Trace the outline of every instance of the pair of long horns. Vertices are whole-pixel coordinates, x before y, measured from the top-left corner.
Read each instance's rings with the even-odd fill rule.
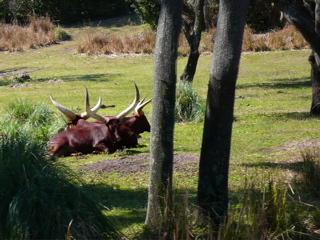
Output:
[[[144,114],[142,110],[142,108],[148,104],[152,99],[151,99],[146,102],[142,102],[145,100],[140,101],[140,95],[139,90],[134,81],[135,93],[135,98],[129,107],[128,107],[123,111],[116,116],[117,118],[121,119],[128,115],[128,114],[134,110],[138,115],[142,115]],[[76,114],[59,103],[50,95],[50,98],[53,104],[65,115],[72,121],[76,119],[77,118],[77,114]],[[90,112],[96,113],[100,108],[102,103],[101,98],[102,97],[100,97],[97,104],[92,108],[91,107]],[[90,117],[86,108],[86,112],[81,113],[80,116],[81,118],[86,120]],[[86,91],[86,99],[87,97],[87,89]]]
[[[145,102],[144,103],[145,98],[144,98],[136,105],[135,110],[135,111],[139,116],[144,115],[144,112],[142,110],[146,105],[152,101],[152,98]]]
[[[88,116],[93,118],[104,123],[108,123],[110,119],[107,117],[102,116],[96,113],[90,109],[89,95],[88,92],[87,88],[85,86],[85,96],[86,94],[85,101],[85,106],[86,112],[88,115]]]
[[[50,98],[53,104],[65,115],[72,121],[76,119],[77,118],[77,114],[76,114],[59,103],[50,95]],[[92,108],[91,109],[92,112],[97,112],[100,108],[102,104],[102,102],[101,97],[100,97],[97,104]],[[84,112],[80,114],[80,117],[85,120],[89,118],[91,116],[88,116],[87,112]]]

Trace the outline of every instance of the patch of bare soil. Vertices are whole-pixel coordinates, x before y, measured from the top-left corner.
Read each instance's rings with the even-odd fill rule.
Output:
[[[0,72],[0,76],[8,76],[16,74],[20,74],[18,75],[31,73],[37,71],[39,70],[14,70],[16,71],[4,72]]]
[[[132,173],[145,172],[149,170],[150,153],[145,155],[139,155],[128,157],[114,159],[96,163],[80,167],[81,169],[86,170],[96,171],[98,173],[111,172],[115,171],[125,173]],[[300,153],[295,152],[294,150],[299,150],[319,148],[320,150],[320,139],[316,138],[307,141],[301,142],[297,142],[295,141],[281,146],[261,149],[261,150],[272,151],[287,151],[292,153],[294,161],[301,157]],[[174,153],[174,171],[176,172],[187,171],[191,169],[198,169],[199,165],[199,156],[183,153]],[[280,164],[282,164],[284,168],[289,168],[287,161]],[[292,164],[290,161],[290,167]],[[300,165],[296,166],[300,168]]]
[[[312,149],[316,148],[320,148],[320,139],[318,138],[313,138],[315,139],[310,139],[306,141],[300,142],[294,141],[289,143],[282,146],[266,148],[262,149],[264,150],[281,150],[286,151],[297,150]]]
[[[110,172],[114,171],[130,173],[145,172],[149,170],[150,153],[145,155],[139,155],[130,157],[114,159],[96,163],[80,167],[85,170],[91,170],[96,171],[99,173]],[[180,153],[176,153],[174,156],[174,167],[175,171],[182,170],[186,168],[190,168],[194,167],[197,168],[199,163],[199,157],[191,154]]]

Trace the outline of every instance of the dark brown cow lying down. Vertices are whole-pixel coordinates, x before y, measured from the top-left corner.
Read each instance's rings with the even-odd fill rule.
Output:
[[[130,148],[131,147],[136,147],[138,143],[138,135],[145,131],[150,132],[150,125],[142,110],[151,100],[144,102],[144,98],[141,102],[140,99],[140,94],[138,88],[134,82],[134,84],[136,95],[134,100],[130,106],[115,117],[107,116],[107,118],[112,119],[116,118],[120,119],[120,125],[118,131],[121,141],[117,142],[116,148],[120,149],[124,147]],[[67,116],[70,120],[68,124],[72,128],[77,127],[80,119],[89,119],[87,112],[78,115],[63,106],[59,103],[54,100],[52,96],[49,96],[52,102],[61,112]],[[101,105],[101,97],[96,106],[90,110],[94,113],[98,111]],[[131,117],[125,117],[133,110],[135,110],[135,115]]]
[[[120,124],[120,119],[116,118],[109,118],[101,116],[91,111],[89,104],[89,96],[86,88],[86,111],[89,116],[96,119],[101,122],[88,122],[82,119],[78,120],[76,127],[71,128],[59,133],[50,140],[49,145],[50,155],[65,156],[82,153],[107,152],[112,152],[116,151],[116,143],[121,140],[118,131]]]

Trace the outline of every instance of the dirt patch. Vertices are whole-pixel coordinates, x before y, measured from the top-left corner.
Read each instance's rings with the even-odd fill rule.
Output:
[[[285,151],[300,150],[309,149],[320,148],[320,138],[314,138],[306,141],[300,142],[295,141],[282,145],[284,146],[280,146],[265,148],[260,149],[262,150],[281,151]]]
[[[145,155],[139,155],[128,157],[114,159],[96,163],[80,167],[81,169],[86,170],[96,171],[97,173],[112,172],[114,171],[126,173],[132,173],[145,172],[149,170],[150,153]],[[198,169],[199,165],[199,156],[183,153],[174,153],[174,172],[188,171],[191,169]],[[317,138],[302,142],[293,142],[286,144],[282,146],[266,148],[260,150],[275,151],[287,151],[291,152],[295,150],[311,149],[316,148],[320,148],[320,139]],[[298,155],[294,154],[297,159]],[[285,167],[286,163],[283,163]]]
[[[114,159],[96,163],[80,167],[85,170],[91,170],[96,171],[99,173],[110,172],[114,171],[130,173],[145,172],[149,170],[150,153],[145,155],[139,155],[130,157]],[[186,168],[194,168],[192,167],[198,168],[199,161],[199,157],[191,154],[180,153],[176,153],[174,156],[174,170],[177,171],[182,170]]]
[[[40,71],[38,70],[14,70],[16,71],[5,72],[1,73],[0,71],[0,76],[8,76],[18,74],[20,75],[25,74],[31,73],[36,71]]]

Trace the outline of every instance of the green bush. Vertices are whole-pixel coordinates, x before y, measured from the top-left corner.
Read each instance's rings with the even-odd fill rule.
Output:
[[[53,111],[49,107],[42,103],[35,103],[29,100],[25,99],[16,99],[15,101],[8,104],[7,113],[0,122],[0,126],[2,130],[6,135],[17,136],[28,134],[32,139],[44,142],[46,142],[54,135],[60,131],[66,128],[66,123],[64,122],[62,117],[55,116]]]
[[[71,40],[72,37],[71,36],[65,29],[59,26],[60,27],[57,27],[55,28],[56,38],[61,41]]]
[[[307,149],[302,152],[303,165],[302,172],[302,182],[304,187],[311,190],[313,194],[315,194],[318,198],[320,195],[320,160],[319,153],[320,153],[319,149]]]
[[[24,99],[20,99],[8,105],[7,113],[2,120],[1,124],[2,134],[0,138],[0,214],[1,221],[0,228],[0,239],[53,239],[76,238],[84,239],[105,238],[109,239],[118,234],[107,218],[102,214],[104,209],[97,197],[69,168],[55,162],[47,156],[47,140],[66,124],[58,118],[53,116],[53,112],[46,105],[29,101]]]
[[[96,197],[69,168],[58,164],[46,157],[46,150],[44,144],[37,141],[31,141],[32,138],[26,134],[17,138],[12,136],[2,135],[0,139],[0,212],[1,219],[0,232],[0,239],[64,239],[68,237],[79,239],[110,238],[117,235],[117,232],[102,212],[103,208],[99,203]]]
[[[203,119],[204,114],[205,110],[205,106],[204,102],[198,94],[193,90],[192,85],[193,84],[187,83],[179,82],[177,87],[176,100],[176,104],[175,121],[178,122],[195,122],[202,121]]]

